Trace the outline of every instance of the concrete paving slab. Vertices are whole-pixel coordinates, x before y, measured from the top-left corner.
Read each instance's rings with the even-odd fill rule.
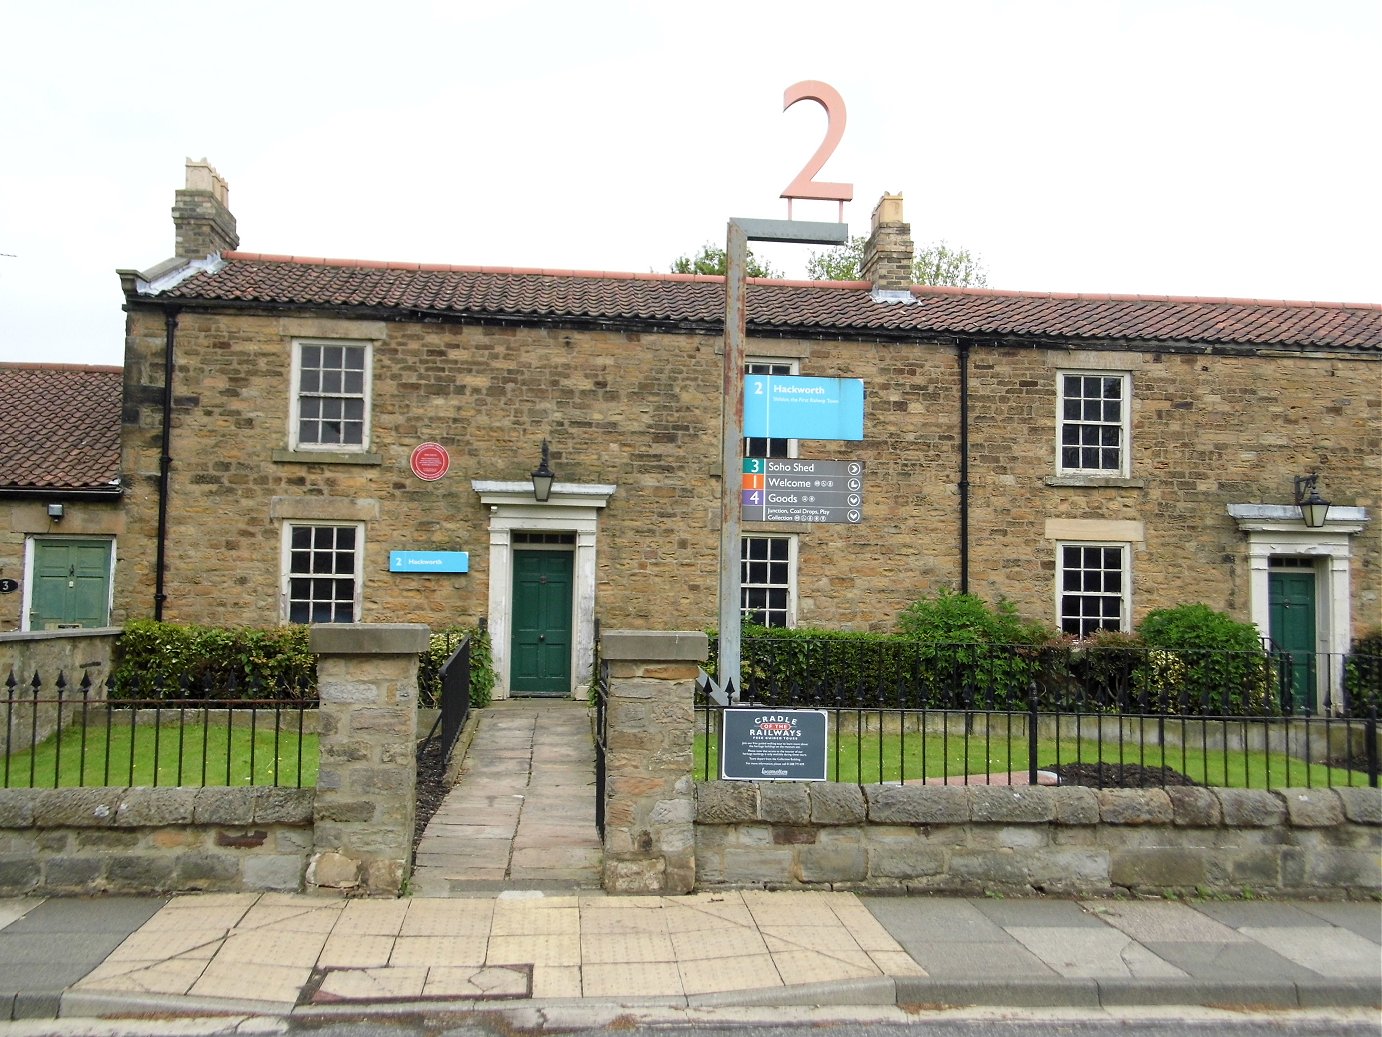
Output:
[[[0,931],[44,902],[44,898],[31,898],[19,897],[17,898],[0,898]]]
[[[1166,977],[1187,978],[1186,973],[1158,957],[1121,932],[1110,928],[1012,927],[1007,930],[1020,943],[1060,975],[1073,978],[1151,978]]]
[[[1008,943],[1012,939],[1003,928],[984,914],[971,901],[956,899],[889,897],[862,897],[862,902],[889,932],[911,951],[915,953],[909,941],[923,938],[928,942],[963,943]]]
[[[394,967],[407,966],[425,967],[437,964],[480,966],[486,963],[493,938],[469,936],[400,936],[395,941],[387,964]],[[511,959],[516,964],[524,959]]]
[[[96,969],[76,985],[77,990],[152,994],[181,995],[186,993],[205,972],[210,959],[175,958],[170,960],[144,962],[132,961],[114,962],[108,961]]]
[[[973,898],[968,901],[978,912],[1001,927],[1017,926],[1036,927],[1041,926],[1103,928],[1103,923],[1079,902],[1066,900],[1006,898],[1002,899]]]
[[[1152,941],[1145,943],[1147,949],[1193,978],[1200,980],[1229,981],[1293,982],[1315,978],[1315,973],[1285,958],[1268,948],[1241,937],[1237,942],[1223,943],[1201,942],[1168,942]]]
[[[678,959],[678,969],[683,990],[688,995],[694,995],[759,988],[780,989],[784,984],[771,956],[766,953],[741,954],[716,958]]]
[[[677,962],[661,962],[593,964],[581,968],[583,997],[617,998],[682,996],[685,992]]]
[[[1307,902],[1294,902],[1226,900],[1222,901],[1196,900],[1191,905],[1195,911],[1234,929],[1246,926],[1267,926],[1279,928],[1288,926],[1317,927],[1321,925],[1321,916],[1313,912]],[[1372,909],[1382,920],[1382,905],[1373,905]]]
[[[588,964],[599,963],[665,961],[675,961],[677,957],[672,940],[667,934],[648,932],[634,933],[583,933],[580,939],[580,961],[583,967]]]
[[[126,935],[143,925],[167,902],[167,898],[153,897],[77,897],[73,898],[49,898],[5,927],[3,934],[19,934],[28,932],[88,934],[99,933],[117,933]]]
[[[423,997],[454,998],[504,998],[529,996],[530,980],[527,968],[502,967],[462,968],[446,966],[435,966],[429,969],[422,993]]]
[[[547,934],[522,935],[491,935],[485,963],[500,965],[522,964],[543,965],[567,965],[580,962],[580,937],[575,934]]]
[[[1374,902],[1300,902],[1299,909],[1303,912],[1350,931],[1382,946],[1382,903]]]
[[[320,984],[309,1000],[314,1004],[349,1002],[392,1001],[405,998],[421,997],[427,979],[428,967],[419,965],[406,967],[345,969],[330,969],[322,976]]]
[[[1232,928],[1185,904],[1168,901],[1099,901],[1085,903],[1086,909],[1098,920],[1114,927],[1140,942],[1199,942],[1211,944],[1222,944],[1249,941]]]
[[[768,949],[761,934],[754,930],[736,927],[731,929],[720,928],[673,932],[669,935],[677,960],[682,962],[740,956],[767,954]]]
[[[225,961],[213,960],[186,992],[192,996],[294,1004],[311,977],[311,966],[296,966],[239,961]]]
[[[390,935],[369,935],[354,933],[333,933],[327,940],[317,960],[317,965],[322,968],[345,969],[380,968],[388,965],[396,939]]]
[[[824,952],[812,950],[783,950],[773,951],[770,944],[772,960],[785,985],[821,982],[827,982],[878,977],[880,973],[866,953],[845,951]]]
[[[1289,927],[1244,927],[1239,930],[1242,934],[1274,951],[1281,956],[1322,976],[1343,978],[1376,979],[1379,975],[1379,945],[1348,930],[1333,926],[1315,928]]]

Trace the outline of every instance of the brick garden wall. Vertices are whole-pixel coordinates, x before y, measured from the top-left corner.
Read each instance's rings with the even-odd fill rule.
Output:
[[[718,542],[720,336],[670,332],[469,326],[183,311],[178,326],[167,619],[268,624],[279,619],[279,526],[286,517],[366,521],[363,621],[472,622],[487,609],[488,515],[469,486],[472,478],[525,480],[546,437],[559,479],[619,485],[599,522],[599,617],[608,626],[639,626],[654,614],[665,627],[701,628],[713,620]],[[1352,612],[1357,632],[1382,622],[1382,529],[1376,522],[1382,478],[1382,412],[1375,361],[1344,355],[1221,356],[986,345],[973,349],[971,371],[971,586],[986,598],[1008,597],[1029,617],[1053,620],[1055,543],[1047,536],[1051,520],[1140,522],[1132,559],[1134,620],[1150,609],[1193,598],[1248,618],[1246,547],[1225,509],[1229,503],[1288,503],[1292,476],[1319,468],[1323,490],[1337,503],[1368,507],[1374,522],[1354,541]],[[862,458],[867,464],[865,522],[855,527],[747,524],[746,531],[800,533],[798,621],[803,625],[889,630],[908,601],[958,582],[958,376],[954,348],[938,344],[752,339],[749,354],[799,358],[803,375],[861,377],[867,385],[866,434],[862,443],[803,442],[806,456]],[[373,341],[372,464],[344,464],[287,457],[292,343],[295,335]],[[161,313],[135,306],[129,316],[124,439],[128,534],[121,538],[117,601],[124,618],[151,614],[164,325]],[[1056,376],[1067,368],[1132,373],[1131,480],[1089,487],[1055,479]],[[397,548],[468,550],[470,574],[421,578],[387,573],[387,550]],[[415,479],[406,467],[411,449],[434,439],[452,452],[452,471],[434,484]]]

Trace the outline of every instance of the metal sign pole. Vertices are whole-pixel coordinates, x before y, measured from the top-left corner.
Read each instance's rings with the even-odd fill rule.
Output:
[[[740,475],[743,437],[746,299],[747,235],[742,225],[732,218],[727,226],[726,305],[723,379],[721,527],[719,609],[719,686],[735,704],[739,701],[741,684],[741,616]]]
[[[848,224],[732,218],[727,222],[726,303],[723,381],[721,530],[719,604],[719,687],[735,705],[740,701],[741,687],[741,503],[747,291],[746,287],[747,241],[754,240],[831,245],[845,244],[848,234]]]

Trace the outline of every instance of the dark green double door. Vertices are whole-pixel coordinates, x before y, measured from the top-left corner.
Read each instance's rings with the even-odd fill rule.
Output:
[[[1316,619],[1316,582],[1314,572],[1281,570],[1268,573],[1270,639],[1278,650],[1289,654],[1291,661],[1288,692],[1290,699],[1289,705],[1298,712],[1315,705],[1317,668]]]
[[[523,696],[548,695],[568,696],[571,691],[573,556],[570,552],[552,551],[516,550],[513,557],[512,627],[510,693]]]
[[[65,538],[36,538],[33,542],[32,578],[33,584],[30,605],[29,628],[36,631],[72,627],[103,627],[109,624],[110,587],[112,540]]]

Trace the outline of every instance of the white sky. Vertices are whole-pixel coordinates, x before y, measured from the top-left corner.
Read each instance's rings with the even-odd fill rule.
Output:
[[[687,0],[679,3],[594,0],[368,3],[0,0],[0,254],[0,360],[120,364],[124,332],[116,268],[146,269],[173,254],[171,207],[186,157],[207,157],[227,180],[244,251],[350,258],[601,270],[660,271],[709,240],[723,246],[727,217],[784,218],[780,192],[821,141],[825,113],[809,101],[782,112],[782,91],[803,78],[830,82],[847,102],[848,129],[821,178],[856,185],[845,217],[860,235],[880,194],[901,191],[918,245],[942,239],[980,254],[994,288],[1382,302],[1382,4],[1375,0],[1051,0],[917,0],[896,4]],[[775,245],[756,250],[788,276],[803,277],[808,247]],[[834,203],[796,203],[797,218],[834,220]]]

